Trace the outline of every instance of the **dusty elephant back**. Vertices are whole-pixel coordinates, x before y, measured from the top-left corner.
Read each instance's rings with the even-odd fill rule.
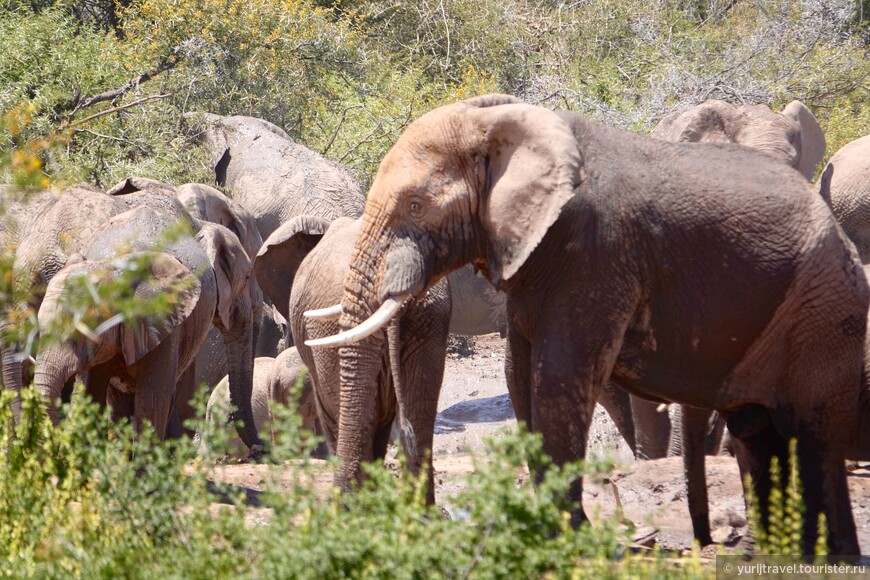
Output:
[[[849,237],[856,245],[864,263],[870,262],[870,134],[847,144],[834,154],[822,173],[819,183],[819,193],[830,205],[833,212]]]
[[[361,187],[350,171],[313,151],[295,142],[275,127],[258,119],[243,116],[220,117],[208,116],[203,138],[212,156],[215,170],[216,182],[232,191],[233,195],[255,218],[261,234],[264,240],[282,224],[299,215],[313,215],[331,221],[341,216],[356,217],[362,215],[365,197]]]

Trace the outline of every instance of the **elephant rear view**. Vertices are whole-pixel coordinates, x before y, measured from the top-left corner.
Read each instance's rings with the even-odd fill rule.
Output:
[[[244,206],[254,217],[261,235],[265,239],[280,226],[297,216],[310,215],[330,221],[342,216],[355,217],[361,216],[365,202],[363,190],[350,171],[292,140],[284,131],[272,124],[257,118],[241,116],[224,117],[210,114],[188,116],[191,120],[204,126],[200,134],[210,154],[217,184],[226,188],[233,193],[233,198]]]
[[[818,185],[820,194],[829,204],[838,220],[851,240],[855,243],[864,264],[870,263],[870,134],[851,142],[844,146],[833,155],[823,171]]]
[[[823,158],[826,144],[823,132],[814,115],[804,104],[796,100],[790,103],[778,114],[765,105],[744,105],[737,107],[721,100],[710,100],[686,109],[679,110],[668,115],[653,129],[652,136],[674,142],[732,142],[765,152],[799,171],[808,181],[812,179],[816,168]]]

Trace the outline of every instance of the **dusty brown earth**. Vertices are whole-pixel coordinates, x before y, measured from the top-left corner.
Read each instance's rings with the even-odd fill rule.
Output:
[[[436,501],[450,510],[450,498],[463,487],[464,477],[473,471],[472,455],[484,453],[484,439],[516,425],[505,385],[504,372],[504,340],[494,334],[452,344],[439,403],[434,449]],[[584,506],[593,519],[614,517],[617,501],[621,503],[624,515],[637,526],[635,539],[647,545],[657,544],[666,549],[688,548],[693,538],[688,512],[681,457],[650,461],[636,461],[603,408],[597,406],[589,442],[589,454],[613,459],[617,466],[607,483],[585,483]],[[737,545],[746,533],[746,522],[740,478],[735,460],[730,457],[707,457],[707,480],[714,540],[729,546]],[[848,476],[853,510],[863,554],[870,554],[870,464],[862,464]],[[269,467],[260,465],[232,465],[220,468],[220,480],[254,490],[262,489],[268,479]],[[326,493],[331,481],[331,475],[325,470],[316,477],[316,485]],[[279,485],[292,486],[292,468],[288,467]],[[265,515],[259,509],[249,515],[253,524]]]

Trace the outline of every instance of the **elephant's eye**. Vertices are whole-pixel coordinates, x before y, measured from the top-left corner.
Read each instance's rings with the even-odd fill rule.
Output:
[[[423,207],[420,201],[415,200],[411,200],[408,205],[408,208],[411,215],[415,217],[419,217],[423,211]]]

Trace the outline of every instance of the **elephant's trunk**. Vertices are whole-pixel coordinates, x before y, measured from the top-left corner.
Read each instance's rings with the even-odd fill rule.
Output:
[[[67,345],[62,344],[54,347],[50,347],[40,352],[36,360],[34,379],[34,387],[42,396],[45,403],[47,414],[55,425],[59,418],[56,401],[60,399],[64,384],[69,379],[82,370],[81,361]]]
[[[0,355],[0,364],[2,364],[2,380],[3,388],[14,393],[14,398],[11,404],[14,422],[17,424],[20,418],[21,406],[20,392],[23,385],[22,372],[23,365],[14,345],[10,344],[2,344],[0,348],[2,348],[2,355]],[[7,337],[11,328],[11,323],[7,320],[3,320],[0,324],[0,332]]]
[[[401,340],[400,331],[401,317],[399,312],[393,319],[388,328],[388,348],[391,371],[397,403],[397,415],[399,422],[399,428],[400,438],[409,461],[414,464],[417,458],[417,450],[416,437],[412,425],[407,418],[407,403],[405,387],[402,380],[401,367]]]
[[[378,378],[383,369],[383,356],[384,340],[382,331],[376,333],[354,344],[339,349],[340,373],[340,402],[336,451],[341,464],[336,472],[334,480],[336,486],[343,490],[347,490],[362,478],[361,463],[372,460],[374,452],[373,446],[375,418],[374,414],[378,399]],[[343,306],[344,310],[340,324],[342,329],[353,328],[371,316],[371,310],[368,305],[372,286],[371,280],[359,274],[359,270],[351,269],[347,279]]]
[[[228,368],[230,399],[233,409],[230,419],[236,426],[238,434],[242,440],[251,450],[251,455],[256,456],[262,453],[264,445],[258,433],[254,419],[251,400],[253,388],[253,348],[252,322],[249,317],[242,316],[237,318],[237,322],[233,324],[232,328],[223,332],[223,336],[228,359]]]

